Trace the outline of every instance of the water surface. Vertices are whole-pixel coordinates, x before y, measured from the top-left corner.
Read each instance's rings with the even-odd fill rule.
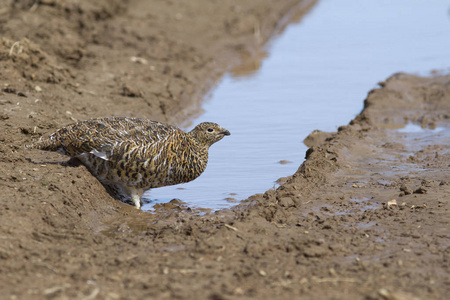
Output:
[[[404,72],[428,75],[431,70],[442,70],[448,72],[450,65],[450,33],[449,2],[441,0],[428,1],[422,0],[370,0],[365,1],[345,0],[322,0],[297,24],[292,25],[268,47],[269,55],[263,62],[260,69],[245,77],[226,76],[203,106],[205,113],[195,120],[193,124],[205,121],[217,122],[230,131],[231,135],[211,147],[209,164],[205,172],[195,181],[177,186],[154,189],[145,195],[153,202],[145,205],[143,209],[151,209],[155,203],[166,202],[176,197],[191,206],[217,209],[233,206],[235,202],[274,187],[278,178],[293,174],[303,161],[306,148],[302,141],[312,130],[335,131],[339,125],[346,124],[360,112],[368,91],[376,87],[378,82],[397,72]],[[291,161],[283,164],[279,161]]]

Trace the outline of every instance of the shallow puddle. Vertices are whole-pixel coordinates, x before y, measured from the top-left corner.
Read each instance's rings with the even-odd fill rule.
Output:
[[[444,127],[426,128],[428,127],[425,128],[419,125],[411,123],[407,123],[404,127],[398,129],[397,132],[402,133],[420,133],[425,134],[429,133],[434,134],[442,131],[446,129]]]
[[[356,203],[358,209],[364,212],[364,211],[371,210],[375,210],[381,208],[381,206],[379,203],[372,201],[371,202],[372,198],[370,197],[365,197],[367,198],[355,199],[350,199],[350,202]]]
[[[205,121],[217,122],[230,131],[232,135],[212,146],[210,153],[210,161],[206,171],[195,181],[181,185],[150,190],[146,195],[149,201],[142,209],[151,211],[155,204],[168,202],[176,197],[190,206],[217,209],[231,207],[241,200],[276,186],[277,179],[293,174],[303,161],[307,147],[301,142],[312,130],[335,131],[339,125],[346,124],[361,111],[367,92],[380,81],[397,72],[419,73],[425,75],[433,69],[448,72],[450,57],[450,38],[449,5],[447,1],[374,0],[370,1],[332,0],[322,0],[298,24],[292,25],[270,45],[270,51],[258,70],[244,77],[226,76],[203,106],[204,112],[193,124]]]
[[[420,151],[427,148],[432,148],[436,145],[450,145],[450,128],[446,127],[424,128],[416,124],[410,123],[401,128],[396,130],[398,135],[403,138],[403,142],[402,142],[405,146],[405,156],[412,156],[416,155],[415,152]],[[443,155],[450,151],[450,146],[443,149],[439,148],[439,152]]]

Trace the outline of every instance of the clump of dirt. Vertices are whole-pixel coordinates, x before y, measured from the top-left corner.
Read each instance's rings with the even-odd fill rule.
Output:
[[[5,299],[94,299],[159,298],[218,299],[239,298],[440,299],[445,298],[450,282],[449,272],[448,209],[450,151],[450,76],[424,78],[397,73],[368,94],[363,113],[335,133],[316,133],[311,135],[307,159],[291,177],[277,189],[253,196],[232,209],[215,212],[193,211],[183,203],[173,202],[160,206],[157,213],[145,213],[111,198],[104,188],[83,166],[56,154],[24,150],[24,144],[63,125],[79,120],[114,115],[137,116],[179,124],[197,110],[205,93],[225,71],[237,66],[243,58],[251,57],[250,63],[234,70],[239,73],[257,65],[261,46],[286,24],[286,18],[304,12],[313,2],[292,0],[273,2],[268,0],[211,2],[198,0],[186,2],[158,1],[0,1],[0,68],[0,242],[0,288]],[[396,130],[410,123],[421,125],[427,131],[407,132]]]
[[[3,73],[2,78],[5,82],[8,78],[24,78],[24,81],[28,83],[32,82],[35,83],[43,82],[52,83],[60,83],[70,75],[69,70],[58,65],[56,61],[52,57],[48,55],[36,44],[25,38],[19,41],[15,41],[2,37],[0,49],[0,60],[4,65],[5,69],[14,72],[13,74]],[[33,85],[28,85],[27,88],[32,89]]]

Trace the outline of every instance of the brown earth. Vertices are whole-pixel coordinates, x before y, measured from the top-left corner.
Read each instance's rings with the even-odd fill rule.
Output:
[[[198,111],[203,97],[227,69],[241,74],[257,68],[265,42],[308,9],[312,1],[285,0],[225,1],[115,1],[3,0],[0,4],[0,187],[0,299],[409,299],[444,299],[450,291],[450,232],[449,228],[450,156],[450,76],[424,78],[398,73],[369,93],[363,113],[335,133],[314,132],[307,140],[311,147],[306,154],[307,159],[293,176],[277,189],[253,196],[234,209],[199,215],[175,203],[164,205],[154,214],[139,211],[110,197],[103,187],[84,167],[55,154],[24,150],[23,144],[76,120],[113,115],[135,116],[181,124]],[[410,122],[429,129],[422,132],[403,133],[395,130]]]

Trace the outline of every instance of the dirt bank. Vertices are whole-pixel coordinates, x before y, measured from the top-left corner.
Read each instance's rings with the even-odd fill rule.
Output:
[[[23,144],[74,120],[113,115],[137,116],[179,124],[197,111],[204,95],[225,71],[246,61],[235,73],[258,65],[257,53],[268,39],[308,8],[311,2],[294,0],[272,1],[192,1],[179,3],[170,1],[25,1],[0,1],[0,187],[0,290],[4,299],[290,299],[298,297],[309,299],[443,299],[450,289],[449,193],[450,189],[450,76],[423,78],[402,74],[395,75],[368,94],[363,113],[336,133],[312,135],[306,161],[282,187],[252,197],[234,209],[209,215],[198,215],[175,205],[162,206],[158,215],[140,212],[111,198],[83,166],[71,163],[59,155],[25,150]],[[405,132],[397,131],[410,122],[428,130]]]

